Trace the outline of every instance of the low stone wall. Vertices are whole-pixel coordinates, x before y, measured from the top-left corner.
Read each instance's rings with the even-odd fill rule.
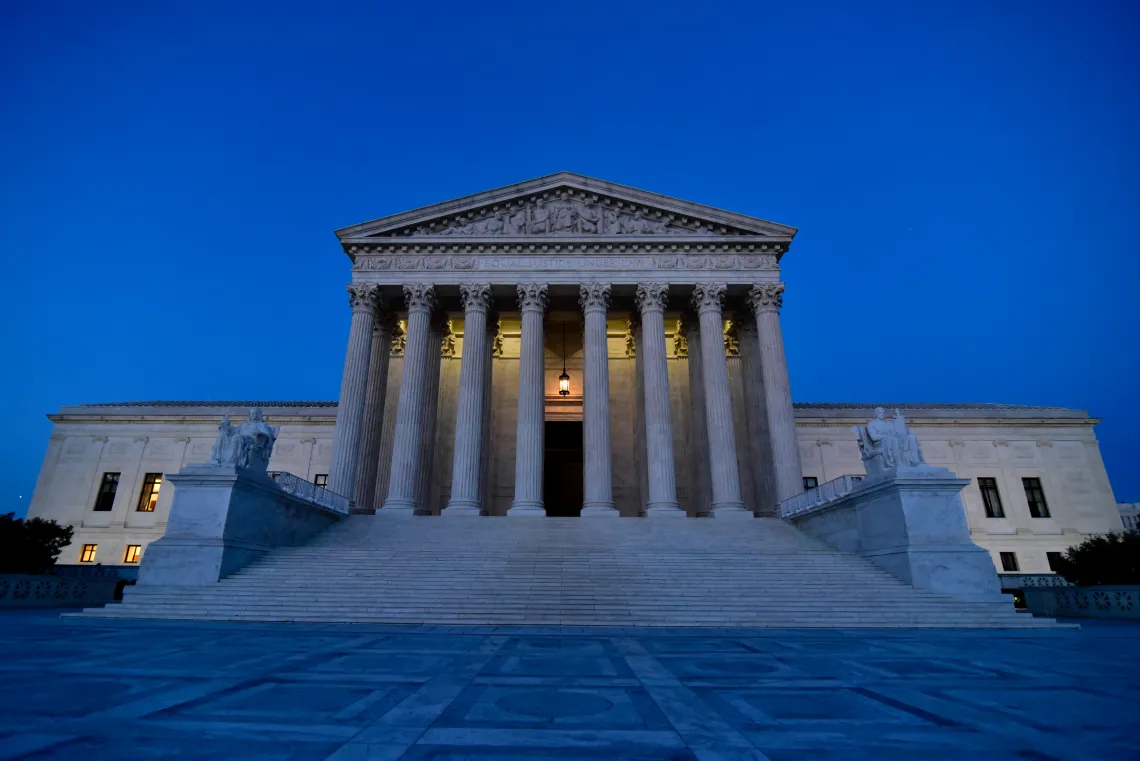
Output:
[[[55,607],[90,607],[103,605],[114,599],[118,579],[113,577],[90,579],[81,579],[53,576],[14,574],[2,574],[0,578],[0,608]]]
[[[1085,587],[1070,586],[1049,588],[1027,587],[1022,590],[1028,610],[1035,615],[1050,617],[1063,617],[1140,620],[1140,586],[1103,586]]]

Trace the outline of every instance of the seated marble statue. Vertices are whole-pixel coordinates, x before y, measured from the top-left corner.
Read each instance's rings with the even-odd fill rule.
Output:
[[[218,428],[218,437],[212,449],[209,465],[220,466],[232,465],[241,468],[263,472],[267,470],[269,459],[279,432],[279,427],[272,427],[266,424],[260,407],[255,407],[250,410],[248,420],[237,426],[232,425],[228,416],[224,416]]]
[[[901,466],[916,467],[925,464],[916,437],[910,432],[900,411],[896,408],[894,419],[890,421],[884,420],[885,410],[880,407],[875,409],[875,417],[865,425],[853,427],[867,472],[870,475]]]

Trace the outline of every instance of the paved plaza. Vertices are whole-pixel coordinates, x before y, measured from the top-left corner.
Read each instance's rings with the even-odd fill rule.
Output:
[[[802,630],[670,630],[577,628],[318,625],[79,620],[38,612],[0,614],[0,758],[112,760],[144,758],[316,760],[413,759],[769,759],[773,761],[1021,759],[1140,759],[1136,706],[1140,693],[1139,626],[1090,622],[1078,630],[1040,631]]]

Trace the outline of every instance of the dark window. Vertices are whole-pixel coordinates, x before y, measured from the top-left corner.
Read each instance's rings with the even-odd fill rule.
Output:
[[[1014,552],[1001,552],[1000,556],[1003,570],[1009,572],[1015,572],[1019,571],[1018,561]]]
[[[154,512],[163,478],[162,473],[146,473],[142,490],[137,508],[137,511],[146,512]]]
[[[864,480],[864,476],[860,475],[852,475],[850,479],[854,482],[859,482],[863,480]]]
[[[139,563],[141,552],[141,545],[127,545],[124,555],[124,563],[129,564],[134,564]]]
[[[269,471],[268,473],[269,477],[275,480],[276,480],[281,473],[280,471]]]
[[[79,560],[82,563],[87,563],[94,562],[97,549],[97,544],[84,544],[82,548]]]
[[[1024,478],[1022,479],[1031,516],[1035,518],[1049,518],[1050,515],[1041,483],[1040,478]]]
[[[803,480],[803,486],[804,490],[807,490],[815,488],[818,486],[818,478],[814,477],[809,477],[805,476],[802,480]]]
[[[1063,557],[1063,553],[1059,552],[1046,552],[1047,559],[1050,570],[1056,572],[1058,564],[1059,564]]]
[[[314,477],[314,484],[319,487],[323,488],[327,488],[328,478],[328,474],[316,474]]]
[[[996,479],[991,477],[978,477],[978,484],[983,500],[986,518],[1003,518],[1004,514]]]
[[[103,474],[102,480],[94,507],[94,511],[111,511],[112,509],[120,477],[120,473],[114,472],[108,472]]]

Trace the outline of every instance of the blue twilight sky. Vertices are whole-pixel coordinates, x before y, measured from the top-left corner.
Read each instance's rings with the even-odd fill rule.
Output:
[[[331,231],[338,227],[563,169],[794,225],[802,230],[784,263],[788,285],[783,320],[794,396],[801,401],[979,401],[1073,406],[1105,419],[1097,431],[1118,501],[1140,500],[1137,317],[1140,181],[1140,4],[1133,2],[974,2],[506,3],[68,2],[7,0],[0,7],[0,309],[4,432],[0,439],[0,511],[26,509],[51,429],[44,415],[66,404],[134,399],[335,399],[350,319],[344,291],[350,268]]]

